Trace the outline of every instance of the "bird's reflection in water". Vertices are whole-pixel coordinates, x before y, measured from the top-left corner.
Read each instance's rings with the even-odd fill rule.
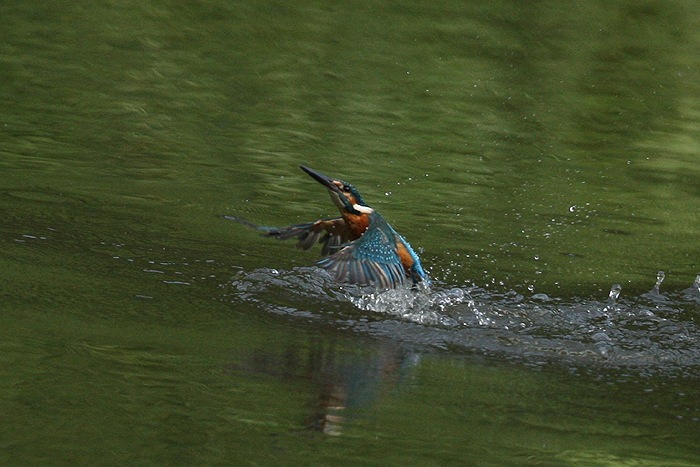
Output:
[[[253,350],[236,364],[230,365],[230,370],[274,376],[289,381],[308,381],[312,388],[308,415],[304,421],[305,428],[332,436],[341,435],[344,427],[353,419],[368,411],[383,394],[389,393],[407,379],[413,366],[418,362],[418,355],[392,344],[369,346],[372,350],[339,350],[333,343],[313,341],[306,345],[289,345],[283,352],[275,353],[273,349],[261,348]]]

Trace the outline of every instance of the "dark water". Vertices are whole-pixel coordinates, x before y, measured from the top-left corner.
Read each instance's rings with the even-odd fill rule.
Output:
[[[342,5],[320,3],[12,2],[0,6],[0,409],[0,462],[7,465],[60,464],[569,465],[695,465],[700,463],[700,348],[697,234],[700,226],[700,57],[700,9],[692,2],[619,2],[550,2],[376,2]],[[324,190],[296,167],[301,163],[351,182],[416,247],[433,282],[431,289],[380,292],[335,284],[312,263],[318,258],[221,219],[233,214],[266,225],[287,225],[334,214]]]

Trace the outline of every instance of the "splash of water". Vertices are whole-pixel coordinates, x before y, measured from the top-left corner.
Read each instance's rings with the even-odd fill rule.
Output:
[[[262,269],[247,273],[240,271],[226,287],[225,294],[234,302],[243,302],[269,312],[326,323],[340,328],[380,336],[407,343],[452,351],[476,353],[537,362],[583,362],[587,365],[621,366],[650,369],[655,372],[674,370],[684,372],[700,367],[700,325],[696,325],[697,305],[700,301],[700,274],[689,289],[677,294],[670,292],[661,300],[654,300],[651,306],[646,295],[621,299],[621,285],[613,284],[605,300],[575,299],[568,301],[539,294],[528,297],[513,291],[501,293],[476,287],[447,287],[435,282],[432,290],[422,286],[380,291],[365,287],[341,286],[333,282],[325,272],[314,268],[297,268],[290,271]],[[651,297],[660,296],[660,287],[666,275],[659,272]]]
[[[622,289],[620,284],[613,284],[609,292],[608,299],[608,303],[611,305],[615,305],[618,299]]]
[[[347,298],[357,307],[362,310],[388,314],[422,324],[453,326],[458,325],[457,321],[443,313],[446,309],[464,303],[469,307],[473,307],[473,301],[468,292],[460,288],[431,292],[430,288],[422,287],[420,283],[417,287],[406,287],[357,295],[348,294]]]
[[[665,274],[664,271],[658,271],[655,284],[652,289],[648,292],[642,295],[643,297],[651,300],[657,302],[661,301],[665,301],[668,299],[662,295],[660,291],[660,287],[665,278]]]

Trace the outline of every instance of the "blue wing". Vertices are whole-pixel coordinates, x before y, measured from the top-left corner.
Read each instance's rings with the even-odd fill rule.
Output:
[[[396,243],[398,235],[390,225],[377,213],[372,213],[367,231],[358,239],[348,244],[336,253],[318,262],[319,266],[327,270],[337,281],[366,285],[375,285],[385,288],[394,288],[404,283],[406,279],[406,274],[396,249]]]

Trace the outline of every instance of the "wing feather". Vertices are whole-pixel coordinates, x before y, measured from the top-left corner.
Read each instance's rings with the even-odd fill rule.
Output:
[[[370,225],[366,232],[358,239],[346,245],[339,251],[320,261],[319,266],[325,269],[338,281],[365,285],[373,285],[385,288],[394,288],[404,283],[406,279],[406,274],[396,249],[396,232],[377,214],[373,214],[370,219]]]
[[[317,242],[322,244],[322,255],[328,255],[334,253],[340,249],[340,246],[349,241],[348,232],[344,219],[340,217],[336,218],[322,219],[317,221],[299,224],[281,228],[260,226],[251,223],[241,218],[233,216],[224,216],[224,218],[238,222],[247,226],[263,232],[265,236],[269,236],[281,240],[298,239],[296,247],[300,249],[307,250],[314,246]]]

